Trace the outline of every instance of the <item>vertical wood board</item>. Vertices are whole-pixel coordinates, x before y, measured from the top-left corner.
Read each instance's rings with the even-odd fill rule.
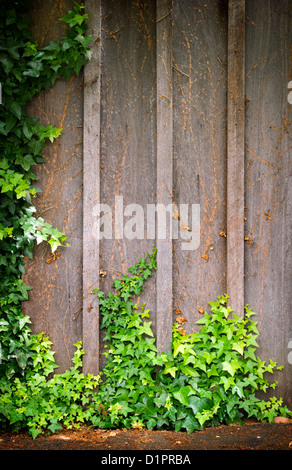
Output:
[[[174,22],[173,43],[173,94],[174,98],[173,125],[174,160],[173,165],[173,192],[176,205],[188,204],[189,216],[187,221],[180,219],[178,240],[174,240],[173,280],[174,312],[174,322],[178,314],[183,316],[189,321],[183,327],[189,332],[194,332],[197,328],[194,322],[200,318],[199,309],[209,309],[208,302],[216,300],[217,296],[226,293],[226,238],[220,236],[220,232],[226,232],[226,109],[227,13],[226,6],[218,1],[211,2],[182,0],[174,3],[173,18]],[[191,230],[193,221],[191,211],[192,204],[200,204],[200,243],[198,249],[187,251],[182,249],[183,238],[187,225]]]
[[[157,260],[156,303],[157,341],[157,347],[159,352],[170,350],[172,334],[172,297],[173,293],[172,278],[172,235],[171,231],[172,219],[173,152],[173,123],[172,72],[172,0],[157,0],[156,5],[156,51],[157,73],[156,79],[157,87],[157,198],[157,208],[162,207],[163,216],[158,209],[157,226]],[[165,234],[160,232],[161,224],[164,218]],[[165,220],[163,214],[167,214]]]
[[[101,203],[108,205],[108,211],[112,216],[112,239],[100,239],[100,268],[107,273],[100,280],[100,288],[106,292],[112,289],[113,280],[128,272],[128,268],[142,257],[152,252],[152,247],[156,242],[155,238],[147,239],[147,229],[145,221],[143,234],[135,232],[138,227],[131,227],[134,218],[140,215],[132,211],[130,204],[137,204],[147,214],[147,204],[156,203],[156,88],[155,5],[154,1],[136,2],[118,1],[102,1],[102,50],[101,113],[101,164],[100,169]],[[147,301],[155,331],[155,313],[156,309],[155,288],[156,278],[154,276],[146,282],[145,290],[137,300],[140,305]],[[122,224],[118,224],[119,212],[121,212]],[[100,352],[104,352],[103,343]],[[105,357],[101,356],[102,364]],[[124,213],[127,207],[128,212]]]
[[[292,364],[288,362],[288,356],[291,351],[292,330],[291,317],[292,308],[291,295],[292,266],[291,251],[292,230],[291,197],[291,106],[288,102],[288,83],[292,76],[292,58],[289,46],[292,42],[291,33],[292,19],[288,1],[258,1],[255,8],[254,2],[248,0],[246,16],[246,164],[245,187],[246,211],[245,233],[253,243],[245,246],[245,300],[257,314],[255,318],[259,323],[259,354],[266,360],[271,359],[284,366],[284,371],[277,373],[275,378],[279,380],[279,384],[275,392],[291,404],[291,384]]]
[[[85,66],[84,77],[84,118],[83,151],[84,158],[83,171],[83,345],[85,353],[83,360],[83,368],[85,373],[89,372],[96,375],[99,370],[99,311],[97,294],[92,295],[92,290],[99,287],[99,241],[96,234],[97,208],[100,201],[100,90],[101,46],[101,30],[100,1],[87,0],[86,8],[90,13],[88,20],[88,33],[95,38],[91,48],[92,56],[90,62]]]
[[[82,74],[78,77],[73,76],[68,82],[60,78],[48,92],[42,91],[28,107],[28,112],[31,116],[39,118],[41,123],[63,129],[61,136],[52,144],[48,144],[44,152],[45,162],[35,167],[38,178],[37,185],[42,191],[36,199],[37,216],[41,217],[67,235],[70,246],[56,251],[57,259],[49,264],[45,261],[50,260],[50,247],[44,243],[34,249],[34,259],[27,262],[24,282],[34,288],[30,292],[29,301],[23,303],[23,312],[31,316],[32,328],[35,333],[44,332],[53,343],[52,349],[56,352],[55,358],[61,372],[70,367],[75,348],[74,343],[82,338],[82,142],[83,108],[83,89]],[[52,40],[59,40],[64,34],[64,24],[58,21],[72,7],[72,2],[68,1],[57,4],[52,0],[44,3],[34,2],[32,16],[35,23],[33,33],[41,46],[47,44]]]
[[[230,297],[230,303],[236,314],[240,316],[244,316],[244,152],[245,110],[245,0],[229,0],[228,7],[228,57],[227,120],[227,292]]]

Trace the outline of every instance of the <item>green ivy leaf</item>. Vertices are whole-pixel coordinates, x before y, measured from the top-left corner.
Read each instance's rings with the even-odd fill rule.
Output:
[[[166,374],[170,374],[173,378],[175,378],[176,372],[178,369],[175,365],[174,367],[174,363],[166,363],[165,366],[164,372],[162,373]]]
[[[140,326],[138,329],[138,334],[141,335],[145,334],[153,337],[153,333],[151,329],[151,326],[152,322],[146,322],[146,320],[143,324],[143,326]]]
[[[199,375],[198,371],[194,368],[188,365],[181,365],[180,368],[183,373],[188,376],[194,377],[198,377]]]
[[[192,414],[188,414],[188,415],[182,423],[181,426],[181,428],[185,428],[188,433],[192,433],[195,430],[201,429],[200,428],[198,421]]]
[[[239,342],[234,342],[232,346],[232,349],[238,351],[242,356],[243,354],[243,353],[245,346],[245,342],[243,341],[237,341]]]
[[[240,365],[236,359],[234,359],[230,362],[224,361],[222,364],[222,366],[223,370],[227,371],[231,376],[234,376],[235,372],[236,372],[238,368],[239,370],[241,366]]]

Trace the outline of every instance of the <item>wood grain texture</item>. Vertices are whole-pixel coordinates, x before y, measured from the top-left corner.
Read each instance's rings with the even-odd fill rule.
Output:
[[[66,233],[70,246],[57,249],[57,259],[49,264],[45,261],[50,258],[50,247],[44,243],[35,247],[33,260],[28,260],[24,282],[33,287],[29,301],[23,303],[23,312],[31,316],[32,328],[35,333],[44,332],[53,343],[52,349],[56,352],[55,358],[61,372],[70,367],[75,348],[73,344],[82,339],[82,136],[83,114],[83,83],[82,74],[78,77],[74,76],[68,81],[59,79],[49,91],[42,91],[28,107],[28,112],[31,116],[39,118],[41,123],[63,129],[61,136],[52,144],[47,145],[44,152],[45,162],[35,167],[38,178],[37,185],[42,191],[36,199],[37,216],[42,217],[49,223]],[[32,18],[34,22],[33,33],[41,47],[53,40],[57,40],[64,36],[64,24],[58,20],[72,7],[73,1],[56,2],[52,0],[47,2],[33,2]]]
[[[291,242],[292,238],[291,171],[291,106],[288,102],[288,83],[292,78],[292,58],[291,54],[292,34],[292,18],[290,2],[285,0],[268,2],[260,0],[256,2],[256,9],[254,2],[247,0],[246,23],[246,164],[245,186],[246,212],[245,233],[253,243],[245,246],[245,300],[257,314],[255,320],[259,322],[259,355],[266,360],[271,359],[284,366],[284,370],[277,373],[275,378],[279,380],[279,386],[269,392],[273,395],[281,396],[291,405],[292,394],[291,389],[292,363],[287,360],[292,348],[292,295],[292,257]]]
[[[173,167],[173,116],[172,109],[173,105],[172,92],[172,2],[168,0],[157,0],[156,5],[156,49],[157,71],[157,200],[158,208],[163,206],[163,213],[166,207],[171,207],[170,213],[164,218],[158,209],[157,240],[157,275],[156,308],[157,334],[157,347],[159,352],[170,350],[172,334],[172,296],[173,292],[172,283],[172,237],[171,233],[172,215],[172,189]],[[163,221],[165,225],[165,238],[162,238],[159,225]]]
[[[97,374],[99,370],[99,309],[97,296],[92,294],[92,289],[99,288],[99,240],[96,232],[97,206],[100,202],[100,91],[101,49],[101,1],[86,0],[86,9],[89,13],[88,24],[88,33],[94,37],[94,41],[91,47],[92,56],[90,62],[85,66],[84,75],[84,118],[83,151],[84,156],[83,171],[83,346],[85,353],[83,361],[83,368],[85,373]]]
[[[220,236],[220,231],[226,231],[226,113],[227,41],[227,10],[222,2],[213,2],[183,0],[174,3],[173,12],[174,29],[173,36],[173,138],[174,150],[173,173],[173,190],[175,204],[188,204],[190,209],[193,204],[200,204],[200,246],[195,250],[183,251],[181,235],[185,233],[180,231],[178,240],[174,240],[173,281],[174,321],[179,313],[189,321],[183,326],[190,334],[198,328],[195,322],[200,318],[199,309],[208,310],[210,301],[215,301],[218,295],[222,295],[226,290],[226,238]],[[192,215],[189,209],[188,225],[192,230]]]
[[[131,240],[125,232],[137,214],[131,211],[131,204],[138,204],[147,214],[147,204],[155,204],[156,200],[156,52],[155,41],[156,19],[155,3],[151,0],[139,2],[121,0],[102,2],[102,71],[101,94],[101,202],[108,205],[112,215],[112,227],[113,239],[100,239],[100,268],[107,273],[100,280],[100,288],[106,292],[112,289],[113,280],[128,272],[128,268],[142,257],[152,252],[152,247],[156,242],[155,237],[150,239],[147,235],[146,220],[142,239],[139,233],[135,234],[136,226],[132,227]],[[137,300],[139,304],[146,302],[150,312],[150,318],[156,333],[156,277],[155,275],[145,284],[145,290]],[[123,203],[122,212],[128,207],[128,215],[122,213],[123,227],[117,225],[118,209],[115,203],[115,197],[124,198],[118,200]],[[103,340],[101,341],[100,352],[104,352]],[[104,364],[104,356],[101,355],[101,363]]]
[[[228,9],[228,80],[227,103],[227,292],[230,297],[230,304],[238,316],[244,316],[244,148],[245,118],[245,6],[245,0],[229,0]]]
[[[38,213],[66,233],[71,246],[60,251],[56,261],[48,265],[49,249],[43,246],[36,247],[34,260],[27,264],[25,282],[33,287],[29,302],[24,302],[24,313],[31,314],[33,332],[44,331],[52,339],[61,371],[69,367],[75,342],[84,336],[85,357],[84,370],[95,372],[104,365],[103,335],[98,326],[98,307],[91,300],[91,289],[98,286],[105,292],[111,290],[114,279],[127,272],[127,268],[158,245],[158,272],[149,280],[137,303],[147,302],[159,351],[170,349],[171,325],[179,314],[189,321],[182,326],[189,332],[196,331],[200,308],[208,310],[208,303],[227,291],[231,296],[231,304],[241,316],[245,302],[256,312],[260,334],[258,355],[265,360],[272,359],[285,366],[284,371],[277,373],[278,387],[273,392],[291,406],[291,355],[292,351],[291,256],[291,106],[287,100],[287,83],[292,80],[291,37],[291,11],[288,0],[238,0],[190,0],[162,1],[104,0],[100,2],[88,0],[86,4],[90,29],[98,40],[93,44],[93,61],[85,70],[83,107],[83,76],[66,81],[59,80],[49,92],[40,94],[29,107],[32,115],[38,115],[43,123],[63,127],[62,136],[45,150],[45,163],[37,168],[42,193],[37,200]],[[194,251],[182,251],[182,240],[160,240],[149,236],[145,220],[144,237],[117,236],[115,196],[123,197],[123,208],[132,203],[140,204],[147,215],[147,204],[200,204],[201,214],[200,246]],[[49,1],[44,3],[34,2],[35,34],[42,45],[62,36],[65,26],[57,21],[74,3],[68,0],[59,2]],[[97,202],[107,204],[113,216],[113,239],[94,240],[92,229],[97,221]],[[123,217],[123,230],[136,214],[130,212]],[[100,269],[107,274],[99,278]],[[226,232],[227,239],[219,233]]]

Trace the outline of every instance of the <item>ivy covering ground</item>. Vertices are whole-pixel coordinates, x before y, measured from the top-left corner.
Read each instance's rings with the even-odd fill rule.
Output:
[[[101,328],[106,330],[104,339],[106,364],[101,377],[81,373],[83,351],[81,342],[77,342],[72,368],[61,374],[53,374],[56,367],[50,341],[43,333],[33,335],[29,327],[30,319],[21,313],[21,302],[28,298],[29,287],[23,284],[22,278],[25,268],[24,256],[32,257],[34,243],[49,242],[53,251],[66,241],[66,236],[37,216],[33,201],[39,189],[35,186],[36,176],[32,167],[43,160],[42,151],[48,139],[52,141],[59,136],[61,129],[41,125],[25,113],[25,106],[42,88],[49,89],[59,77],[69,78],[74,73],[78,73],[90,57],[89,45],[92,38],[86,34],[86,15],[82,11],[83,7],[76,4],[62,20],[68,25],[66,37],[59,41],[54,41],[40,50],[30,32],[29,1],[4,1],[0,14],[0,67],[3,96],[0,112],[0,181],[1,191],[0,214],[0,335],[0,427],[15,430],[28,429],[33,437],[46,430],[55,432],[64,427],[78,427],[82,423],[103,428],[122,427],[139,427],[193,431],[207,426],[241,421],[244,415],[272,421],[275,416],[292,416],[280,399],[261,400],[255,396],[258,390],[265,391],[270,387],[275,388],[277,383],[269,383],[266,376],[281,368],[273,360],[267,364],[256,355],[258,330],[251,318],[253,312],[246,306],[245,318],[238,318],[227,305],[227,296],[219,297],[216,302],[210,303],[211,313],[205,313],[199,321],[200,332],[186,335],[178,323],[174,325],[170,352],[158,354],[146,305],[138,306],[134,299],[140,294],[147,279],[156,270],[156,249],[129,269],[130,274],[114,281],[114,292],[104,293],[95,290],[92,295],[98,296],[102,319]]]

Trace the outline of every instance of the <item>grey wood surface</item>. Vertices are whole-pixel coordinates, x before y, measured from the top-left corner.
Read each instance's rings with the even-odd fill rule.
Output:
[[[49,92],[41,94],[29,107],[31,114],[39,116],[42,122],[64,128],[62,136],[45,150],[45,164],[38,166],[39,186],[43,191],[37,200],[38,213],[67,234],[70,247],[60,250],[56,260],[48,264],[49,250],[43,246],[35,248],[35,259],[27,263],[25,281],[33,287],[29,301],[24,303],[24,313],[31,314],[33,330],[50,336],[61,370],[69,367],[76,340],[83,339],[86,351],[84,369],[95,372],[103,366],[103,335],[99,330],[98,309],[89,293],[91,288],[98,286],[108,293],[115,278],[126,272],[127,268],[158,246],[158,271],[147,283],[138,303],[147,302],[159,350],[169,348],[172,324],[180,316],[188,321],[181,326],[189,333],[197,330],[196,322],[210,302],[226,292],[232,296],[231,304],[240,315],[245,302],[256,312],[260,333],[258,354],[266,360],[270,358],[286,367],[278,376],[279,386],[274,393],[291,405],[291,352],[292,348],[291,295],[291,106],[288,102],[288,82],[292,80],[291,43],[291,11],[288,0],[193,1],[189,0],[101,1],[101,15],[99,19],[99,2],[88,0],[89,26],[97,37],[93,47],[93,61],[86,67],[84,77],[59,80]],[[171,242],[149,235],[145,221],[143,237],[139,232],[131,239],[121,232],[133,218],[130,205],[122,227],[115,226],[116,202],[123,202],[123,209],[130,204],[140,204],[146,214],[148,204],[173,204],[172,223],[180,218],[178,238]],[[72,1],[34,3],[35,34],[42,45],[60,37],[65,26],[57,21],[72,5]],[[191,204],[200,204],[200,244],[195,250],[181,250],[186,236],[186,228],[177,208],[181,204],[189,204],[187,225],[192,230]],[[97,222],[96,203],[108,204],[113,216],[113,239],[94,240],[93,232]]]
[[[165,239],[158,233],[156,244],[158,249],[157,256],[156,305],[157,339],[158,352],[170,350],[172,334],[172,314],[173,310],[172,305],[173,287],[172,280],[172,235],[171,231],[172,223],[172,204],[173,168],[173,115],[172,52],[172,0],[157,0],[156,5],[156,60],[157,74],[156,78],[157,96],[157,125],[156,129],[157,139],[157,197],[156,201],[158,205],[163,204],[163,208],[171,207],[165,220]],[[158,213],[158,224],[163,220],[162,215]],[[160,231],[159,225],[156,231]]]
[[[96,294],[92,294],[93,289],[99,288],[99,241],[96,234],[97,214],[97,207],[100,202],[100,107],[101,57],[101,6],[100,1],[88,0],[86,4],[86,10],[91,12],[88,19],[88,33],[95,38],[91,48],[92,56],[90,62],[85,66],[84,75],[84,107],[83,140],[83,318],[83,329],[82,336],[85,355],[83,361],[83,368],[85,373],[89,372],[97,374],[99,370],[99,313],[98,298]]]
[[[27,263],[24,281],[34,289],[30,292],[30,301],[23,303],[23,312],[31,316],[33,330],[37,333],[44,331],[53,343],[57,363],[62,371],[71,366],[71,360],[75,350],[74,343],[82,338],[82,253],[83,249],[82,238],[82,188],[83,154],[82,150],[83,104],[83,78],[81,74],[78,78],[74,76],[68,81],[60,79],[48,92],[41,92],[30,105],[28,110],[29,114],[40,119],[41,123],[63,129],[61,136],[52,144],[47,145],[44,154],[45,162],[35,168],[38,176],[37,186],[43,191],[36,198],[37,216],[42,217],[53,226],[66,233],[70,246],[58,249],[56,253],[57,258],[49,264],[45,261],[50,260],[50,247],[43,243],[35,248],[33,261]],[[57,20],[65,15],[72,5],[71,1],[58,2],[50,1],[41,3],[34,2],[33,16],[34,24],[33,32],[40,46],[49,44],[50,40],[59,40],[64,35],[64,24]]]
[[[189,321],[183,327],[189,332],[194,332],[197,328],[195,321],[202,317],[198,309],[208,310],[210,302],[226,292],[226,238],[220,236],[220,232],[226,232],[226,87],[227,61],[227,7],[219,1],[208,2],[183,0],[174,3],[173,10],[174,23],[173,28],[173,90],[174,100],[173,123],[174,141],[173,183],[174,201],[178,204],[200,204],[200,244],[197,250],[182,250],[182,239],[174,240],[173,274],[174,318],[182,315]],[[190,212],[187,225],[192,229],[192,216]],[[180,237],[186,232],[180,231]]]
[[[229,302],[236,314],[242,317],[244,313],[244,174],[245,166],[244,162],[245,148],[245,142],[244,138],[245,132],[245,0],[229,0],[228,7],[228,45],[227,108],[227,292],[230,297]]]
[[[291,351],[292,327],[291,282],[292,278],[291,253],[292,228],[291,197],[291,106],[287,101],[288,91],[287,86],[292,74],[291,46],[292,42],[291,33],[292,29],[291,6],[287,0],[267,2],[260,0],[255,3],[248,0],[246,15],[246,156],[245,196],[246,212],[245,233],[252,241],[252,245],[245,245],[245,301],[257,314],[256,319],[259,323],[259,353],[267,360],[272,359],[280,365],[284,365],[284,370],[277,374],[279,384],[277,394],[291,401],[292,364],[288,362],[288,355]]]

